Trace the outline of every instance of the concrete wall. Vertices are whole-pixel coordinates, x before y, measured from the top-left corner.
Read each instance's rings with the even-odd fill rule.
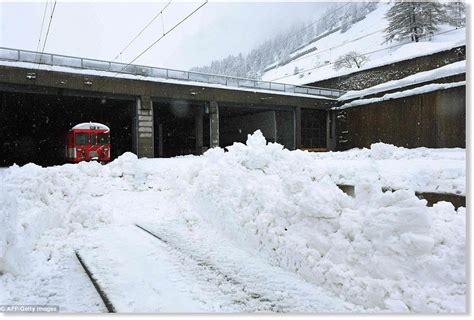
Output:
[[[342,76],[307,84],[311,86],[325,87],[343,90],[358,90],[363,89],[392,80],[397,80],[419,72],[435,69],[448,64],[466,59],[466,49],[464,45],[453,49],[433,54],[390,64],[357,72]]]
[[[428,93],[359,106],[337,111],[332,116],[336,118],[337,130],[337,150],[344,150],[357,147],[370,147],[371,143],[382,142],[410,148],[421,147],[441,148],[450,147],[466,147],[466,105],[465,86],[448,89]]]

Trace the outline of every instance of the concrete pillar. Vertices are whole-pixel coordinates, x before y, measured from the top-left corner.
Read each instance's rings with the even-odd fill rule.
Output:
[[[295,110],[295,149],[300,149],[301,147],[301,107],[296,107]]]
[[[209,105],[210,130],[210,146],[211,148],[215,147],[219,147],[219,110],[218,103],[215,101],[211,101]]]
[[[196,154],[199,155],[203,153],[203,117],[204,111],[202,106],[198,106],[195,110],[195,126],[196,146]]]
[[[153,113],[152,102],[149,96],[140,96],[137,100],[137,128],[138,132],[137,149],[137,153],[138,157],[143,157],[154,158],[154,137],[153,133],[154,128]]]
[[[163,126],[160,122],[158,125],[158,157],[163,157]]]
[[[328,110],[327,112],[326,125],[326,131],[327,133],[326,138],[327,150],[330,151],[335,151],[336,149],[336,111],[332,110]]]

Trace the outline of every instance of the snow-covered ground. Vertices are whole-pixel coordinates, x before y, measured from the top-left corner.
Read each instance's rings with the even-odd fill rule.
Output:
[[[368,14],[366,18],[354,24],[344,34],[339,31],[329,35],[304,47],[299,51],[305,51],[316,46],[317,50],[297,58],[285,65],[270,70],[263,74],[262,79],[268,81],[276,81],[294,84],[306,84],[347,74],[412,58],[432,54],[466,44],[466,28],[455,29],[451,26],[440,26],[432,40],[424,39],[418,43],[412,42],[401,43],[395,42],[385,42],[384,30],[388,24],[385,15],[391,5],[387,3],[379,3],[377,9]],[[367,54],[368,61],[359,69],[354,68],[350,69],[346,68],[334,70],[333,63],[336,59],[351,51],[355,51],[362,54]],[[294,75],[295,68],[297,68],[298,74]]]
[[[94,162],[42,168],[33,164],[1,170],[0,178],[0,304],[38,304],[59,305],[62,311],[104,312],[105,308],[77,261],[73,251],[79,252],[118,311],[123,312],[160,312],[179,311],[215,312],[466,312],[465,208],[455,209],[450,203],[441,202],[429,207],[415,196],[414,191],[447,191],[465,195],[465,149],[405,149],[379,143],[368,149],[357,149],[344,152],[312,153],[286,150],[277,144],[267,144],[259,131],[244,144],[235,144],[227,150],[211,149],[202,156],[190,156],[167,159],[138,159],[128,152],[104,167]],[[343,193],[335,184],[355,184],[355,198]],[[134,225],[142,226],[160,238],[156,238]],[[382,192],[383,186],[390,186],[397,191]]]

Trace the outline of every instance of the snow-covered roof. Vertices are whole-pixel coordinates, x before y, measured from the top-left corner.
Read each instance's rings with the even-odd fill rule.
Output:
[[[71,129],[100,129],[110,131],[109,127],[103,124],[95,122],[87,122],[85,123],[81,123],[76,125]]]
[[[439,90],[447,89],[460,86],[465,86],[467,81],[459,81],[461,82],[447,83],[438,83],[430,84],[416,88],[384,95],[385,96],[375,98],[365,99],[361,99],[350,102],[338,107],[333,108],[333,110],[345,109],[348,108],[363,105],[394,99],[426,93]]]
[[[342,101],[349,100],[377,93],[391,90],[421,83],[434,80],[459,74],[466,73],[466,61],[464,60],[446,65],[432,70],[417,73],[398,80],[393,80],[361,90],[349,91],[338,99]]]

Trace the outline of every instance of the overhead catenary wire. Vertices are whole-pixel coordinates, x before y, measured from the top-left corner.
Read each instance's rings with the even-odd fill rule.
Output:
[[[315,52],[301,56],[290,61],[293,62],[301,60],[304,60],[311,57],[316,56],[325,52],[330,51],[333,49],[338,48],[357,41],[377,33],[385,30],[385,28],[383,28],[375,31],[350,40],[334,46],[320,50],[318,50]]]
[[[51,24],[54,16],[55,10],[57,3],[57,1],[55,0],[52,11],[51,13],[49,22],[45,37],[43,45],[41,52],[40,61],[41,63],[42,56],[44,52],[46,45],[48,37],[50,30]],[[38,67],[39,69],[39,65],[38,63]]]
[[[347,3],[326,13],[321,17],[315,21],[306,26],[302,28],[296,32],[286,37],[287,40],[292,38],[297,35],[321,21],[325,18],[337,11],[338,11],[343,8],[352,3],[353,2],[347,2]]]
[[[312,71],[318,69],[334,64],[334,61],[330,61],[330,62],[323,65],[317,66],[312,68],[300,70],[299,72],[281,77],[272,79],[268,81],[277,81],[283,79],[292,77],[305,72]],[[394,45],[384,48],[378,49],[376,50],[363,53],[360,55],[370,55],[379,52],[391,49],[397,47],[402,46],[408,44],[406,43],[401,43]],[[453,29],[432,34],[432,36],[448,33],[459,29],[457,28]]]
[[[38,52],[40,47],[41,39],[42,37],[44,24],[46,15],[47,9],[49,2],[50,1],[46,1],[43,13],[42,21],[40,31],[38,40],[37,47],[36,51]]]
[[[132,43],[134,43],[147,28],[159,17],[163,15],[163,13],[171,3],[173,1],[171,0],[170,0],[145,26],[140,31],[121,51],[117,54],[113,60],[114,61],[115,61],[130,47]]]
[[[185,17],[176,24],[170,29],[168,31],[164,32],[162,36],[161,36],[156,40],[152,43],[132,60],[128,63],[118,72],[113,76],[116,77],[121,71],[125,70],[128,66],[132,64],[138,59],[155,45],[162,39],[176,28],[193,15],[205,5],[209,2],[207,0],[195,9]]]
[[[347,2],[347,3],[335,9],[328,12],[324,15],[319,18],[308,25],[289,35],[285,37],[286,40],[290,39],[294,37],[302,32],[316,24],[321,21],[325,18],[337,11],[345,7],[350,4],[351,4],[351,2]],[[268,53],[270,49],[267,49],[262,52]],[[315,36],[319,36],[321,34],[319,34]]]

